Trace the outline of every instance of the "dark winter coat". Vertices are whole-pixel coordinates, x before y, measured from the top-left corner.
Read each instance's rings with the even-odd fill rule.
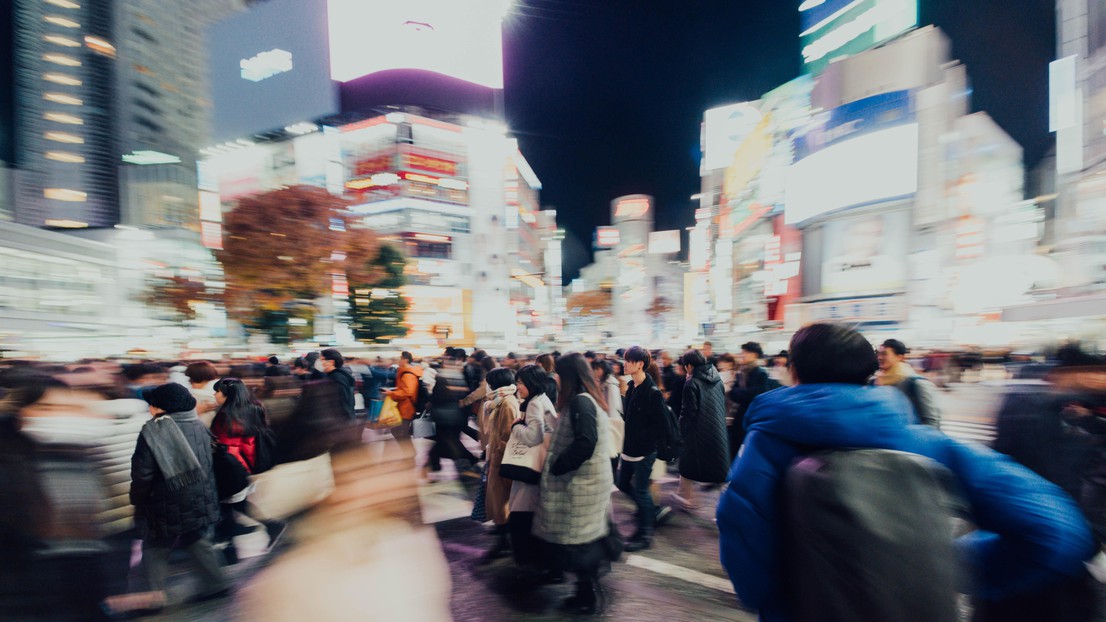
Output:
[[[140,434],[131,462],[131,482],[130,499],[135,508],[136,526],[142,539],[166,539],[209,527],[219,520],[219,504],[216,489],[212,461],[211,435],[193,410],[185,413],[168,414],[177,424],[206,475],[205,480],[189,484],[177,490],[170,490],[144,435]]]
[[[343,413],[350,419],[355,418],[355,403],[354,392],[356,382],[351,372],[343,366],[335,369],[327,374],[327,379],[340,387],[339,398]]]
[[[664,417],[665,413],[665,405],[663,396],[650,376],[646,375],[640,386],[636,386],[631,382],[625,398],[623,416],[625,423],[625,433],[622,453],[631,457],[644,457],[656,452],[659,444],[665,437]]]
[[[682,409],[680,413],[680,424],[683,446],[679,460],[680,475],[693,481],[708,483],[720,483],[725,481],[729,468],[729,452],[726,425],[726,402],[722,379],[713,366],[705,365],[696,368],[683,388]]]

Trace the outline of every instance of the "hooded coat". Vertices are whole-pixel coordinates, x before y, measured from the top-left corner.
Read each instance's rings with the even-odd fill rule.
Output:
[[[729,451],[726,424],[726,401],[722,378],[712,365],[702,365],[695,368],[684,386],[679,419],[683,444],[679,460],[680,475],[693,481],[707,483],[720,483],[725,481],[729,468]]]
[[[978,445],[960,443],[927,426],[912,424],[912,410],[905,396],[894,388],[833,384],[809,384],[776,390],[756,397],[747,414],[748,433],[743,452],[730,471],[730,484],[717,509],[721,559],[743,604],[759,612],[761,621],[776,622],[792,620],[782,565],[784,520],[780,508],[785,474],[795,459],[817,450],[843,448],[882,448],[922,455],[942,464],[952,472],[969,506],[970,519],[980,530],[957,539],[958,554],[973,580],[975,595],[992,602],[1086,573],[1083,563],[1097,552],[1090,529],[1073,500],[1061,490],[1005,456]]]

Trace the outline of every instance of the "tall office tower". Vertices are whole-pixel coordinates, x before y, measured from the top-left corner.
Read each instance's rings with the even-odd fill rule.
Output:
[[[118,220],[116,149],[112,130],[114,66],[116,51],[111,41],[113,3],[75,0],[14,0],[2,39],[9,38],[12,74],[1,90],[10,92],[10,118],[13,129],[6,150],[18,172],[12,177],[16,221],[38,227],[76,228],[114,225]]]

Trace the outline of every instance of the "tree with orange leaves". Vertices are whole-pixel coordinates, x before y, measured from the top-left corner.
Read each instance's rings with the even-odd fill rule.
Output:
[[[569,296],[566,302],[566,308],[576,315],[610,315],[612,307],[612,293],[608,290],[596,290],[576,293]]]
[[[333,293],[335,281],[372,282],[379,268],[372,264],[379,252],[379,241],[374,232],[362,226],[348,211],[348,201],[319,187],[295,186],[241,199],[236,207],[224,217],[224,249],[216,253],[224,268],[226,283],[225,299],[228,316],[241,322],[248,328],[265,332],[278,342],[304,335],[288,334],[288,319],[303,318],[309,326],[313,318],[314,300]]]

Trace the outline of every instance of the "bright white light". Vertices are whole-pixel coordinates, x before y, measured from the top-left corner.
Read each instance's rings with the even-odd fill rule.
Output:
[[[703,169],[708,170],[727,168],[733,163],[735,155],[738,149],[762,119],[764,115],[751,103],[741,103],[707,110],[705,114]]]
[[[81,99],[63,93],[51,92],[43,93],[43,99],[52,102],[71,105],[82,105],[83,101]]]
[[[246,80],[258,82],[293,69],[293,58],[291,52],[277,48],[257,54],[249,59],[242,59],[240,63],[241,77]]]
[[[48,112],[44,114],[44,119],[62,124],[77,125],[83,125],[83,120],[79,117],[70,114],[54,112]]]
[[[296,135],[302,135],[312,133],[319,130],[319,126],[310,122],[303,122],[288,126],[283,129],[288,133]]]
[[[55,73],[47,73],[42,76],[44,80],[54,83],[69,86],[79,86],[83,83],[81,80],[65,74]]]
[[[66,28],[79,28],[80,24],[77,22],[67,18],[55,15],[47,15],[42,19],[47,22]]]
[[[122,161],[132,164],[140,165],[171,164],[180,163],[181,159],[175,156],[156,151],[146,150],[140,150],[122,156]]]
[[[680,252],[681,248],[681,235],[679,230],[650,232],[649,236],[648,251],[651,254],[671,254]]]
[[[919,138],[918,123],[912,123],[860,136],[822,150],[792,165],[788,170],[785,217],[788,224],[795,224],[842,208],[861,205],[881,200],[907,196],[918,191],[918,154]]]
[[[81,43],[71,38],[58,35],[45,35],[43,38],[45,41],[66,47],[79,47]]]
[[[45,132],[44,137],[48,140],[59,142],[73,144],[82,144],[86,141],[81,137],[70,133],[53,131],[51,132]]]
[[[72,67],[80,66],[81,62],[73,57],[61,54],[51,53],[43,55],[43,60],[60,65]]]
[[[502,20],[503,3],[484,0],[409,0],[392,3],[368,3],[363,0],[328,0],[328,12],[331,55],[331,78],[343,82],[382,71],[397,69],[417,69],[431,71],[495,89],[503,89]]]
[[[55,200],[67,202],[85,202],[87,198],[87,193],[75,190],[60,188],[45,188],[43,192],[45,198]]]
[[[49,151],[44,154],[44,158],[54,161],[69,163],[81,163],[85,162],[85,158],[81,155],[68,152],[58,151]]]

